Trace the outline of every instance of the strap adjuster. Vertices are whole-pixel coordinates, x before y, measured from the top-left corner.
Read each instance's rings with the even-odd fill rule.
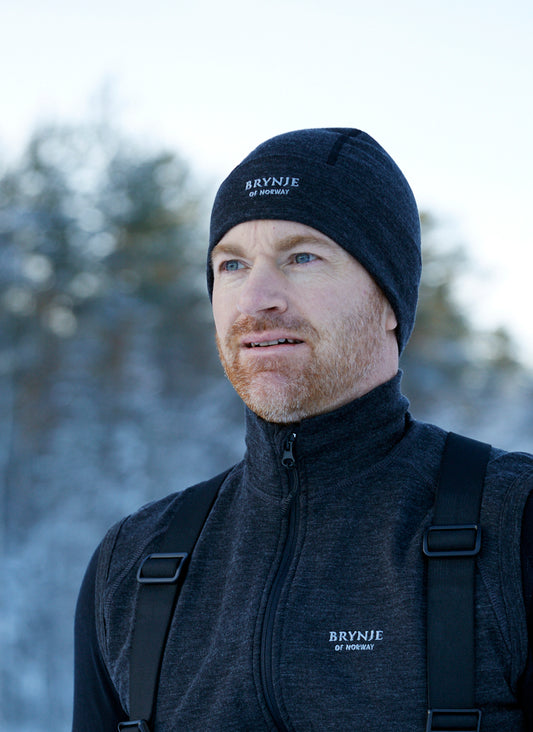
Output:
[[[459,525],[435,525],[429,526],[424,535],[423,540],[423,551],[426,556],[431,558],[446,557],[462,557],[475,556],[480,552],[481,542],[481,527],[477,524],[461,524]]]
[[[188,553],[179,552],[177,553],[154,553],[145,557],[138,570],[137,575],[137,579],[140,584],[173,584],[177,581],[188,557]]]
[[[478,709],[433,709],[428,711],[428,716],[426,732],[479,732],[480,730],[482,712]]]
[[[119,732],[123,730],[130,730],[133,732],[150,732],[148,724],[145,720],[136,720],[132,721],[122,722],[118,724],[118,728]]]

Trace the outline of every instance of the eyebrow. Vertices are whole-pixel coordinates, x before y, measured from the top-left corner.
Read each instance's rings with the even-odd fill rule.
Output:
[[[321,245],[325,247],[330,247],[330,242],[321,237],[317,237],[311,234],[299,234],[287,236],[281,239],[276,242],[276,251],[283,253],[301,245],[308,244]],[[225,243],[220,243],[215,246],[211,254],[211,262],[216,255],[227,256],[245,256],[246,252],[245,247],[240,244],[229,242]]]

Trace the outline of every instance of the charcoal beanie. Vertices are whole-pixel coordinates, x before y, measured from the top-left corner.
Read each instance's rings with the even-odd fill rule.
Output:
[[[210,262],[212,249],[231,228],[242,222],[261,219],[272,219],[293,221],[313,227],[335,241],[363,265],[385,294],[395,313],[398,322],[397,335],[400,354],[406,345],[414,324],[421,268],[420,229],[418,209],[412,192],[403,174],[387,152],[369,135],[359,130],[342,128],[300,130],[277,136],[261,144],[235,168],[220,186],[212,209],[207,272],[209,292],[212,296],[213,274]]]

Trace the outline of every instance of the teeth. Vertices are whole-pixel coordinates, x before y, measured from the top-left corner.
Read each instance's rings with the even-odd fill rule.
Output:
[[[288,339],[282,338],[283,339],[278,339],[270,341],[259,342],[251,343],[249,346],[253,348],[258,347],[265,347],[272,346],[280,344],[293,344],[300,343],[300,341],[292,339]]]

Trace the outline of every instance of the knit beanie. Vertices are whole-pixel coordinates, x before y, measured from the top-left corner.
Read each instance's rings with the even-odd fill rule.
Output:
[[[242,222],[261,219],[289,220],[313,227],[333,240],[353,256],[375,280],[391,304],[398,322],[397,337],[401,354],[413,329],[421,270],[420,227],[418,209],[412,192],[403,174],[387,152],[369,135],[359,130],[342,128],[300,130],[276,136],[258,146],[232,171],[219,188],[212,210],[207,272],[209,294],[212,295],[213,273],[210,260],[213,248],[231,228]]]

